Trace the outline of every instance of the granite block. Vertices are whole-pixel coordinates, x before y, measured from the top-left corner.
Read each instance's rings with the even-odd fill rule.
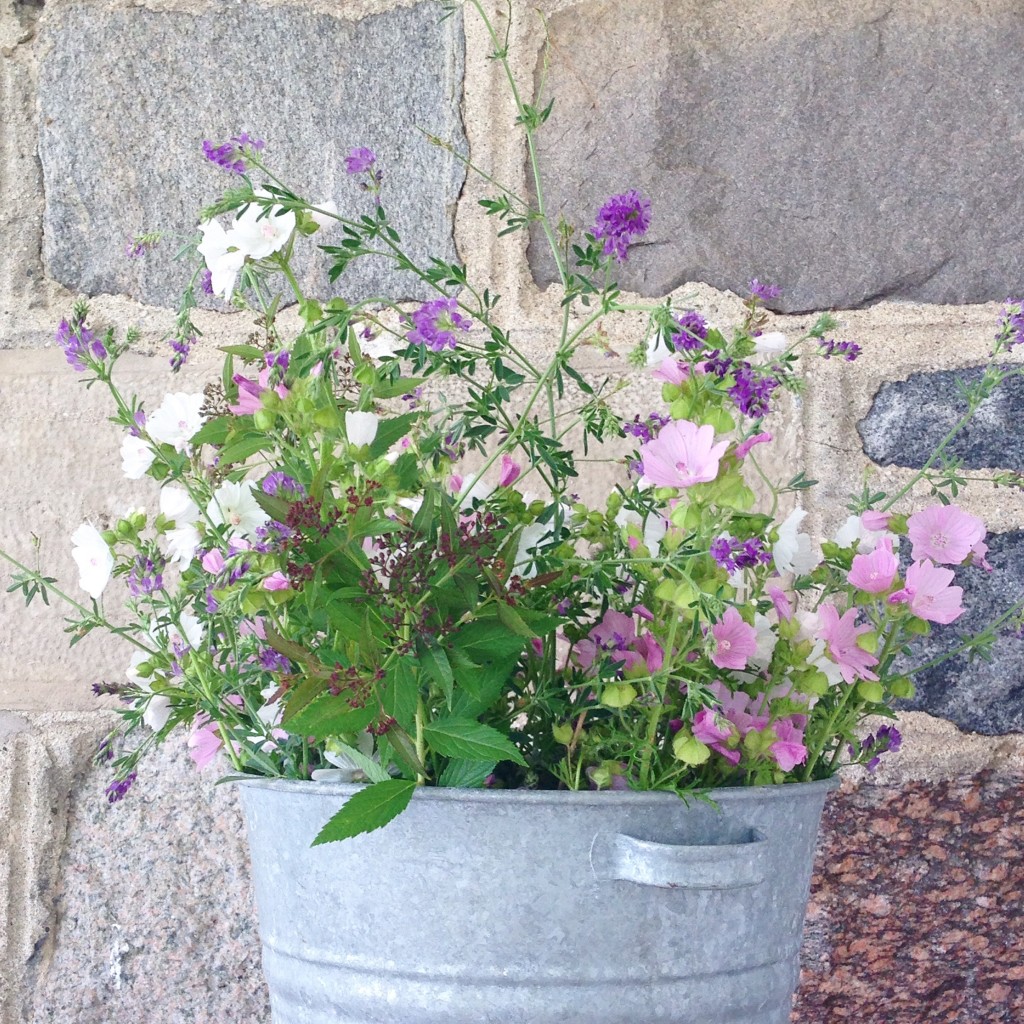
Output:
[[[120,293],[156,305],[173,306],[191,271],[173,259],[181,239],[194,232],[199,208],[214,200],[233,178],[202,158],[202,140],[223,141],[243,131],[267,141],[267,159],[286,183],[312,202],[335,200],[344,215],[372,213],[372,201],[345,172],[343,158],[354,146],[375,148],[384,177],[382,200],[411,255],[420,262],[430,255],[454,260],[453,211],[465,174],[453,155],[426,142],[420,128],[465,148],[460,111],[464,44],[459,16],[442,22],[438,4],[427,1],[353,21],[288,5],[216,4],[196,12],[72,4],[47,9],[39,78],[40,152],[45,192],[44,257],[47,274],[68,288],[89,294]],[[358,261],[339,281],[338,290],[350,299],[383,293],[395,298],[428,294],[414,278],[393,271],[384,260]],[[125,258],[128,236],[151,230],[165,230],[172,236],[143,261]],[[323,258],[317,270],[305,263],[303,283],[319,296],[328,293]],[[340,231],[318,235],[326,245],[340,241]]]
[[[1024,252],[1017,237],[1024,199],[1006,141],[1024,134],[1024,81],[1006,55],[1024,48],[1024,13],[1014,0],[864,0],[849,5],[832,0],[657,0],[639,5],[590,0],[561,8],[547,22],[551,48],[537,63],[536,80],[548,79],[541,106],[555,96],[554,114],[539,136],[541,166],[546,169],[548,210],[585,230],[606,197],[635,187],[653,199],[652,228],[620,270],[625,288],[658,297],[691,280],[742,293],[753,276],[782,286],[784,295],[772,307],[786,312],[861,306],[887,297],[950,304],[1002,299],[1024,284]],[[554,263],[538,231],[534,233],[529,258],[537,282],[555,280]]]

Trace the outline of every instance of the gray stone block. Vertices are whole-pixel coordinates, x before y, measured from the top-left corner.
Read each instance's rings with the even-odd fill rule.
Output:
[[[174,305],[189,273],[172,259],[181,239],[195,231],[198,211],[234,180],[202,157],[202,140],[223,141],[243,131],[267,140],[268,159],[286,182],[310,201],[334,200],[347,216],[372,212],[372,202],[345,173],[343,158],[355,146],[375,148],[384,176],[383,202],[412,256],[455,258],[452,212],[465,175],[461,166],[448,152],[430,145],[417,129],[422,128],[465,148],[460,113],[464,48],[460,18],[441,21],[439,5],[426,2],[352,21],[291,6],[214,5],[203,13],[59,5],[47,14],[39,86],[41,121],[39,146],[45,186],[44,257],[48,274],[66,287],[89,294],[122,293],[156,305]],[[338,283],[337,292],[351,299],[382,293],[419,298],[429,290],[380,262],[353,266]],[[157,228],[174,234],[145,260],[128,260],[123,250],[130,235]],[[305,284],[322,296],[327,288],[326,271],[304,273]],[[316,236],[326,244],[339,243],[342,233],[337,229]]]
[[[549,207],[585,230],[606,197],[636,187],[653,199],[652,228],[621,269],[622,284],[647,296],[662,295],[690,280],[743,293],[751,277],[780,285],[784,294],[772,307],[784,311],[858,307],[886,297],[949,304],[1001,299],[1024,285],[1024,252],[1018,240],[1024,201],[1010,141],[1024,135],[1024,79],[1007,55],[1024,50],[1024,15],[1012,0],[864,0],[851,4],[790,0],[765,5],[751,0],[658,0],[640,5],[589,0],[553,14],[547,96],[556,96],[553,116],[540,135],[541,162],[547,170]],[[539,233],[534,233],[529,257],[537,281],[552,282],[555,267]]]
[[[907,380],[883,384],[874,399],[868,415],[858,425],[865,453],[878,464],[921,468],[943,438],[964,414],[967,406],[957,387],[958,380],[976,385],[984,369],[977,367],[963,370],[914,373]],[[968,469],[992,468],[1024,471],[1024,439],[1020,427],[1024,413],[1024,378],[1017,376],[1005,381],[991,398],[982,404],[972,421],[953,441],[947,451]]]
[[[966,655],[959,655],[934,668],[914,676],[917,692],[913,700],[900,703],[904,709],[923,711],[951,721],[964,730],[989,735],[1024,732],[1024,636],[1004,631],[989,663],[979,660],[969,661]],[[958,569],[956,583],[964,588],[964,604],[968,611],[952,625],[935,628],[933,635],[915,644],[913,664],[921,664],[958,646],[962,639],[984,628],[1024,594],[1024,530],[989,536],[991,574],[979,568]]]

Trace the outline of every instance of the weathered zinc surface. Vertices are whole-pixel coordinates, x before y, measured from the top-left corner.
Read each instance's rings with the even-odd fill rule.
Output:
[[[1004,55],[1024,48],[1024,12],[1014,0],[868,0],[847,4],[802,0],[767,5],[757,0],[658,0],[640,5],[594,0],[573,5],[550,18],[549,93],[557,98],[550,123],[541,136],[541,159],[550,174],[549,205],[586,229],[606,195],[636,187],[653,199],[652,230],[632,252],[621,279],[627,287],[655,297],[694,279],[739,292],[753,275],[784,287],[777,308],[789,311],[856,306],[886,297],[952,304],[1004,298],[1007,289],[1024,284],[1024,257],[1016,227],[1024,211],[1024,193],[1006,143],[1024,133],[1024,81]],[[542,245],[532,245],[531,260],[538,281],[551,281],[554,268]]]
[[[355,146],[374,148],[387,183],[389,215],[415,258],[454,257],[453,214],[465,172],[452,155],[426,142],[418,127],[465,147],[459,108],[464,50],[460,18],[440,21],[436,3],[425,2],[354,21],[289,6],[217,5],[202,11],[104,10],[94,5],[67,6],[48,20],[39,75],[40,153],[45,188],[44,257],[47,274],[73,291],[125,294],[157,305],[175,305],[192,269],[173,262],[176,243],[162,245],[143,262],[125,259],[126,241],[135,232],[162,230],[182,240],[195,232],[195,212],[231,180],[229,175],[202,159],[202,140],[223,141],[243,131],[267,141],[267,158],[287,183],[311,202],[333,200],[349,216],[373,212],[373,203],[344,172],[344,155]],[[340,287],[354,294],[420,295],[422,287],[379,264],[351,269]],[[325,245],[341,241],[338,230],[322,235]]]

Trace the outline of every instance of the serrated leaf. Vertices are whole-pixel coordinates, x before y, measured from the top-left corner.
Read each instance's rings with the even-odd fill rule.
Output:
[[[394,779],[372,784],[349,798],[341,809],[324,826],[313,841],[313,846],[339,841],[383,827],[400,814],[408,805],[416,788],[414,780]]]
[[[391,447],[395,443],[407,434],[412,425],[418,417],[418,413],[408,413],[395,418],[379,422],[377,433],[371,445],[369,454],[371,458],[378,458],[386,453]]]
[[[460,758],[453,758],[442,773],[437,782],[438,786],[454,788],[480,788],[494,769],[496,762],[492,761],[476,761]]]
[[[410,659],[399,659],[389,670],[386,676],[382,704],[385,712],[396,720],[403,729],[410,731],[415,730],[415,716],[418,703],[419,691],[415,669]]]
[[[233,418],[219,417],[206,422],[190,440],[193,445],[198,446],[206,444],[221,445],[226,441]]]
[[[391,777],[385,767],[380,763],[350,745],[340,741],[335,741],[337,749],[373,783],[390,781]],[[334,745],[332,745],[332,756],[334,753]]]
[[[433,751],[446,757],[480,761],[487,760],[510,760],[522,766],[527,765],[522,755],[509,739],[493,728],[477,721],[459,718],[449,718],[432,723],[424,727],[423,734],[427,743]]]
[[[220,452],[220,465],[227,465],[243,461],[254,454],[271,446],[271,440],[264,434],[249,434],[241,437],[224,446]]]
[[[449,707],[451,704],[454,687],[454,674],[447,655],[443,649],[438,646],[432,644],[421,648],[420,658],[423,670],[442,689]]]
[[[310,736],[320,739],[362,731],[376,718],[379,710],[375,703],[354,710],[342,695],[335,696],[328,693],[316,698],[298,712],[290,716],[286,712],[282,720],[283,727],[292,734],[305,737]]]

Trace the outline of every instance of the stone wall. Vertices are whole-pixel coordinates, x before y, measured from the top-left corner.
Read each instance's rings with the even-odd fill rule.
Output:
[[[1003,298],[1024,291],[1018,149],[1024,136],[1024,88],[1013,57],[1024,43],[1024,13],[1016,0],[637,0],[544,0],[549,49],[533,4],[516,4],[511,46],[523,86],[545,79],[559,98],[540,145],[549,208],[585,224],[606,195],[636,186],[654,199],[653,229],[626,266],[623,285],[642,296],[687,296],[716,323],[728,323],[751,276],[783,286],[772,328],[796,335],[827,307],[865,352],[855,365],[820,361],[789,425],[788,457],[820,482],[813,518],[826,536],[865,475],[882,489],[905,482],[940,429],[958,416],[957,382],[985,362]],[[448,139],[518,191],[527,187],[526,160],[504,84],[473,18],[440,20],[436,0],[0,0],[0,420],[6,428],[0,546],[32,560],[35,533],[44,565],[74,583],[67,538],[78,523],[152,501],[153,492],[125,481],[101,396],[78,386],[51,338],[74,298],[89,296],[97,319],[141,328],[139,351],[124,364],[127,381],[145,396],[196,387],[217,365],[215,345],[245,333],[242,319],[211,306],[199,315],[205,343],[173,382],[162,343],[184,275],[171,238],[141,262],[123,257],[129,236],[152,227],[187,237],[199,207],[225,184],[199,154],[200,141],[246,130],[266,136],[286,171],[313,197],[356,204],[339,165],[349,147],[369,144],[383,157],[387,204],[404,234],[433,254],[460,258],[504,300],[510,325],[527,351],[542,351],[558,307],[540,238],[497,238],[476,202],[488,189],[417,129]],[[58,615],[6,595],[0,605],[0,1023],[268,1021],[236,798],[170,749],[148,764],[130,800],[108,807],[91,756],[111,721],[88,684],[122,675],[126,654],[90,637],[69,653]],[[803,1023],[1015,1022],[1024,1015],[1021,933],[1021,820],[1012,795],[1024,776],[1024,647],[1007,641],[989,666],[955,662],[924,680],[904,719],[905,748],[873,777],[849,777],[826,816],[796,1019]],[[968,481],[958,501],[990,524],[993,573],[976,575],[971,596],[984,615],[1024,589],[1023,493],[985,483],[998,469],[1024,470],[1019,387],[990,403],[958,450]],[[416,295],[415,288],[372,266],[348,287]],[[626,361],[589,357],[640,396],[645,388]],[[633,342],[624,329],[611,346],[625,353]]]

